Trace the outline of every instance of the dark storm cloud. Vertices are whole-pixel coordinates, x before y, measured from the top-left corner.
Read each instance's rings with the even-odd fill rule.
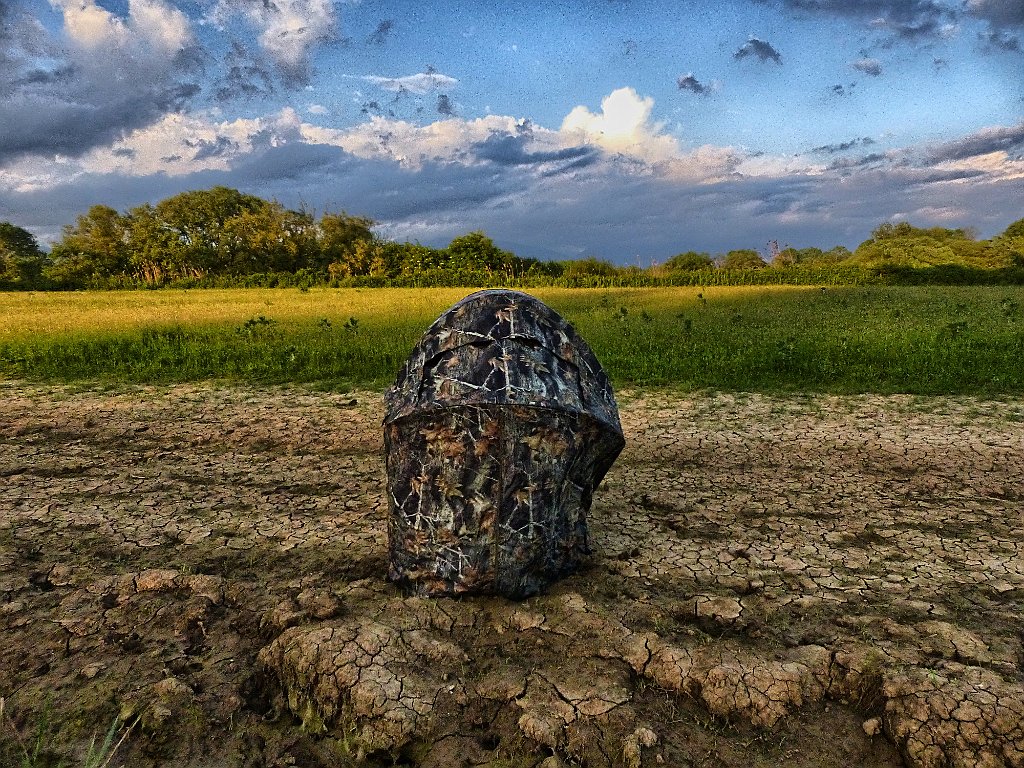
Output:
[[[88,88],[73,94],[40,94],[20,93],[8,100],[0,114],[0,164],[22,156],[35,154],[50,156],[58,153],[76,157],[97,146],[111,144],[133,129],[147,126],[169,113],[180,111],[200,89],[197,85],[181,83],[150,87],[119,95]]]
[[[875,19],[882,18],[898,23],[920,23],[924,21],[939,21],[951,15],[952,11],[951,5],[931,0],[779,0],[781,5],[797,10],[828,15]]]
[[[997,50],[1006,52],[1019,53],[1023,51],[1021,39],[1003,30],[995,29],[991,29],[984,32],[980,33],[979,37],[987,50]]]
[[[891,47],[895,42],[920,43],[926,43],[941,37],[944,25],[935,19],[924,19],[918,22],[894,22],[885,18],[871,21],[870,27],[890,35],[889,39],[883,43],[883,47]]]
[[[862,58],[852,63],[852,67],[857,70],[872,77],[879,77],[882,73],[882,66],[879,60],[871,58]]]
[[[193,161],[198,161],[223,155],[238,150],[238,144],[226,136],[218,135],[215,140],[198,139],[193,141],[187,139],[183,142],[186,147],[196,150],[193,156]]]
[[[782,59],[780,53],[769,43],[752,36],[747,42],[734,53],[734,58],[740,60],[750,56],[755,56],[762,62],[773,61],[778,64],[782,65]]]
[[[21,77],[12,81],[12,85],[16,87],[23,86],[55,84],[72,79],[76,72],[76,68],[70,64],[64,64],[51,69],[38,68],[28,71]]]
[[[237,99],[250,100],[268,96],[274,94],[273,78],[271,72],[258,61],[245,46],[237,41],[232,41],[231,49],[223,59],[224,72],[215,82],[214,96],[220,103]]]
[[[763,2],[807,13],[840,17],[863,22],[886,35],[888,45],[898,41],[916,43],[929,41],[941,35],[945,25],[955,21],[959,12],[959,3],[934,0],[761,0]]]
[[[984,129],[956,140],[947,142],[931,147],[925,156],[927,162],[932,163],[961,160],[998,151],[1013,152],[1024,148],[1024,121],[1014,126],[990,128]]]
[[[829,144],[816,147],[811,150],[812,153],[821,154],[834,154],[845,151],[860,146],[870,145],[876,142],[869,137],[862,137],[835,144]]]
[[[677,78],[677,85],[679,90],[686,90],[698,94],[703,94],[707,92],[708,88],[697,80],[692,72]]]
[[[862,21],[885,36],[881,42],[884,48],[898,42],[913,43],[928,43],[943,38],[954,25],[969,19],[974,19],[987,23],[988,29],[979,35],[988,51],[1020,52],[1024,49],[1019,32],[1024,29],[1024,2],[1018,0],[760,0],[765,2],[804,12],[841,17]]]
[[[125,147],[120,147],[112,151],[112,155],[116,157],[121,157],[130,159],[136,157],[136,151],[133,149]]]
[[[1019,0],[967,0],[967,14],[986,21],[995,28],[1012,27],[1024,27],[1024,4]]]
[[[386,41],[392,32],[394,27],[394,21],[390,19],[381,20],[376,28],[367,38],[367,43],[375,45],[383,45]]]
[[[349,157],[337,147],[324,145],[297,143],[287,143],[279,146],[268,146],[264,151],[255,153],[237,162],[229,173],[247,185],[287,182],[302,179],[312,181],[322,174],[336,174],[352,164]]]
[[[978,169],[973,170],[969,169],[958,169],[960,170],[937,171],[927,172],[920,175],[913,179],[910,184],[915,187],[921,187],[953,181],[961,181],[981,178],[987,175],[986,171]]]
[[[512,166],[534,165],[555,162],[571,161],[573,166],[579,168],[596,161],[600,156],[600,151],[593,147],[581,146],[548,151],[528,151],[526,145],[531,139],[529,132],[516,135],[495,133],[483,141],[472,145],[470,149],[479,159],[490,161],[499,165]],[[582,165],[578,164],[582,160],[588,161]]]
[[[201,89],[191,78],[199,54],[188,53],[192,46],[188,44],[171,57],[165,49],[155,53],[142,35],[96,50],[77,47],[74,41],[57,37],[27,12],[0,1],[0,136],[0,165],[23,156],[60,154],[77,157],[97,146],[109,144],[132,130],[150,125],[167,114],[184,109]]]
[[[448,95],[442,94],[438,96],[436,107],[437,113],[444,116],[455,116],[454,107]]]
[[[840,158],[835,160],[828,166],[829,170],[843,170],[860,168],[868,166],[876,166],[881,163],[889,163],[892,158],[884,153],[873,153],[857,158]]]

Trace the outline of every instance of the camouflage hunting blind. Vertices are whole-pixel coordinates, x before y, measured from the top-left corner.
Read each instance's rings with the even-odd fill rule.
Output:
[[[487,290],[470,295],[441,315],[420,340],[386,396],[385,439],[390,514],[389,519],[390,578],[417,595],[497,593],[516,598],[534,594],[559,577],[572,571],[589,551],[587,519],[593,492],[625,445],[612,388],[593,352],[564,319],[537,299],[517,291]]]

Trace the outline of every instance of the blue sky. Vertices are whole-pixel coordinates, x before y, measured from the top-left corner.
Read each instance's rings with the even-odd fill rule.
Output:
[[[691,248],[716,253],[778,241],[798,246],[858,245],[882,221],[907,220],[919,226],[972,226],[987,238],[1024,215],[1024,0],[729,0],[720,3],[625,0],[512,3],[485,0],[411,3],[364,0],[0,0],[0,218],[27,227],[47,242],[96,202],[123,210],[182,191],[222,184],[317,212],[342,210],[374,218],[382,235],[440,246],[470,230],[483,229],[505,248],[544,258],[598,257],[645,265]]]

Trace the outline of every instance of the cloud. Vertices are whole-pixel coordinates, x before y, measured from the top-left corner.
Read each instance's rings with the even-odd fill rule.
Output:
[[[995,28],[1016,27],[1024,27],[1024,4],[1017,0],[967,0],[967,12],[974,17],[985,20]]]
[[[956,26],[951,24],[944,24],[936,18],[926,17],[918,21],[894,21],[888,18],[881,17],[871,21],[870,26],[874,29],[888,34],[889,38],[884,45],[891,46],[897,41],[912,43],[927,43],[937,39],[950,37],[956,32]]]
[[[109,48],[145,50],[148,55],[166,58],[173,57],[191,41],[190,23],[182,12],[156,0],[131,0],[128,5],[130,15],[124,19],[113,14],[90,0],[53,0],[51,4],[63,13],[65,35],[82,49],[99,52]]]
[[[233,41],[231,48],[225,56],[224,61],[225,71],[214,83],[214,96],[220,103],[238,99],[252,100],[272,95],[275,91],[271,71],[263,66],[258,60],[251,55],[250,51],[237,41]]]
[[[1017,37],[1001,29],[990,29],[979,34],[979,36],[987,50],[1000,50],[1006,52],[1019,53],[1023,51],[1021,40]]]
[[[171,114],[77,158],[23,159],[6,167],[0,182],[0,206],[13,220],[42,237],[53,237],[97,200],[122,210],[186,190],[225,185],[298,207],[303,204],[322,210],[348,210],[380,220],[382,234],[441,246],[466,231],[482,228],[502,246],[524,255],[564,258],[595,255],[621,262],[657,258],[692,248],[717,252],[739,247],[756,247],[769,238],[826,247],[839,241],[852,247],[913,199],[913,221],[917,225],[976,226],[993,234],[1020,216],[1018,202],[1024,194],[1024,125],[995,126],[943,143],[852,156],[874,146],[867,137],[816,147],[830,165],[794,156],[746,155],[730,147],[710,146],[687,150],[653,118],[654,101],[627,87],[607,95],[596,112],[583,105],[574,108],[556,130],[506,115],[467,119],[452,116],[422,125],[378,116],[344,129],[312,125],[291,108],[262,118],[222,120],[216,114]]]
[[[708,87],[699,82],[691,72],[681,76],[677,80],[677,85],[679,90],[686,90],[698,94],[704,94],[708,92]]]
[[[63,27],[53,33],[30,15],[3,7],[3,33],[0,37],[0,98],[4,98],[0,116],[0,164],[35,153],[52,156],[57,153],[77,156],[95,146],[111,143],[126,132],[151,123],[185,106],[200,88],[190,80],[197,56],[189,22],[182,12],[158,0],[129,0],[127,17],[116,16],[91,0],[54,0],[54,8],[62,15]]]
[[[459,81],[454,78],[429,69],[425,72],[401,77],[388,77],[372,75],[364,76],[360,78],[385,90],[393,92],[407,92],[422,95],[434,90],[451,88],[457,85]]]
[[[933,39],[947,37],[955,31],[954,23],[958,17],[957,4],[943,0],[832,0],[768,0],[784,7],[800,12],[844,18],[865,23],[871,28],[887,35],[884,44],[890,45],[898,41],[913,43],[926,42]]]
[[[664,125],[651,122],[650,116],[655,101],[651,98],[641,97],[634,89],[627,87],[615,90],[601,101],[601,113],[594,113],[582,105],[575,107],[563,120],[561,131],[582,143],[596,144],[606,150],[651,161],[668,160],[679,155],[679,146],[674,138],[661,132]]]
[[[338,21],[333,0],[218,0],[208,15],[208,19],[222,29],[229,27],[238,19],[242,19],[257,30],[259,45],[272,59],[285,82],[292,86],[301,86],[308,82],[310,75],[310,57],[314,48],[338,40]]]
[[[595,147],[581,146],[568,147],[557,149],[533,149],[529,145],[539,143],[534,141],[533,132],[528,130],[524,132],[519,131],[512,133],[495,131],[483,141],[472,145],[471,149],[476,157],[502,166],[535,166],[555,164],[564,168],[580,168],[598,161],[599,152]]]
[[[846,151],[855,147],[870,145],[875,143],[874,139],[867,137],[862,137],[835,144],[828,144],[816,147],[811,150],[812,153],[821,154],[833,154]]]
[[[873,77],[879,77],[882,73],[882,66],[879,60],[872,58],[861,58],[852,63],[852,67],[856,70]]]
[[[394,24],[393,20],[388,19],[380,21],[374,32],[369,35],[366,40],[368,44],[379,45],[383,45],[393,30]]]
[[[219,135],[213,140],[201,139],[193,140],[184,139],[185,146],[196,150],[192,158],[192,162],[200,162],[209,158],[218,157],[238,151],[239,144],[227,136]]]
[[[445,94],[440,94],[437,99],[436,110],[438,114],[450,117],[455,115],[455,111],[449,96]]]
[[[777,64],[782,65],[782,59],[780,53],[769,43],[752,36],[751,38],[734,53],[734,58],[740,60],[751,56],[755,56],[763,63],[773,61]]]
[[[643,172],[613,161],[591,147],[590,163],[572,173],[543,173],[546,161],[535,163],[498,161],[548,151],[531,149],[531,142],[558,139],[556,132],[536,129],[529,139],[497,140],[450,160],[430,160],[412,166],[380,153],[362,157],[341,147],[316,141],[303,127],[304,140],[265,145],[245,153],[225,167],[199,170],[187,175],[126,177],[98,169],[75,180],[17,196],[0,187],[0,206],[19,213],[18,223],[37,232],[59,233],[59,224],[86,210],[90,200],[102,200],[121,210],[146,202],[155,202],[181,191],[222,184],[298,207],[302,202],[319,210],[343,209],[367,215],[382,223],[381,234],[440,246],[471,229],[484,229],[499,245],[528,256],[570,258],[592,255],[634,264],[638,255],[644,264],[687,249],[723,252],[732,248],[760,246],[768,236],[792,243],[827,247],[838,242],[853,247],[894,214],[906,211],[918,226],[981,226],[983,234],[996,233],[1021,215],[1014,202],[1024,193],[1024,178],[991,180],[990,175],[952,171],[937,173],[925,168],[871,167],[842,177],[837,173],[798,173],[783,175],[731,175],[708,183]],[[479,130],[502,130],[494,120],[489,128],[458,120],[447,120],[449,136],[474,134]],[[521,137],[516,122],[505,123],[506,136]],[[956,212],[951,208],[951,185],[955,185]],[[377,129],[399,128],[382,120]]]
[[[953,141],[945,142],[931,146],[925,154],[927,162],[934,164],[988,155],[995,152],[1006,153],[1024,151],[1024,121],[1016,125],[1007,127],[1002,126],[986,128]]]

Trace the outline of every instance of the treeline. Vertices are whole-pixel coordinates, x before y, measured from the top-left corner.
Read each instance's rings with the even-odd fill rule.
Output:
[[[531,286],[548,285],[585,286],[640,285],[932,283],[1024,283],[1024,218],[990,240],[979,240],[972,231],[962,229],[918,228],[906,223],[880,225],[856,250],[781,247],[772,241],[764,253],[750,248],[715,255],[688,250],[649,267],[620,266],[595,258],[567,261],[542,261],[501,250],[483,232],[470,232],[441,249],[377,238],[371,219],[340,213],[324,213],[319,217],[222,186],[206,190],[185,192],[153,205],[146,204],[123,213],[98,204],[68,227],[47,255],[31,233],[11,223],[0,222],[0,289],[58,289],[165,287],[461,285]]]

